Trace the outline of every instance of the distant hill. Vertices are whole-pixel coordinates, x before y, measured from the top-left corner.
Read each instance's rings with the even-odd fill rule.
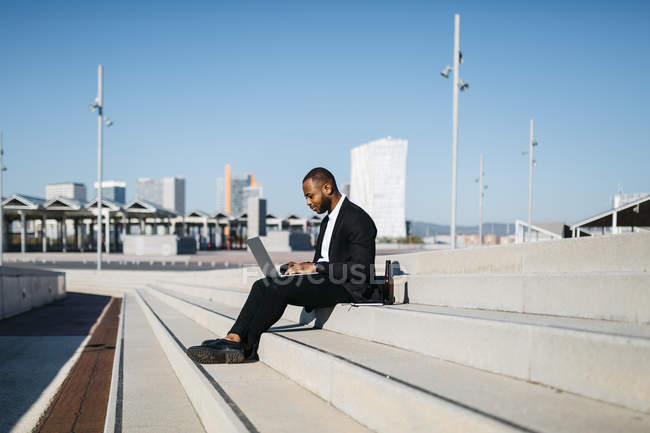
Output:
[[[422,238],[435,235],[450,235],[450,226],[432,223],[417,221],[411,221],[410,230],[410,234],[418,236]],[[498,223],[483,223],[483,235],[494,234],[498,236],[505,236],[514,233],[515,227],[515,223]],[[476,226],[456,226],[456,230],[457,234],[478,234],[478,225]]]

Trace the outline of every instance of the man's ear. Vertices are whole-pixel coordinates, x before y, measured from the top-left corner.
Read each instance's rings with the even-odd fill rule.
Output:
[[[332,191],[332,188],[330,184],[328,183],[324,183],[322,187],[322,192],[327,196],[331,195]]]

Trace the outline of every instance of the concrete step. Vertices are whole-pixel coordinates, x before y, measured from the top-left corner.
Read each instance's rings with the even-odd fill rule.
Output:
[[[93,287],[102,288],[117,287],[121,289],[141,287],[143,283],[158,279],[195,283],[204,283],[217,280],[223,283],[228,287],[238,284],[250,274],[250,279],[262,274],[257,266],[253,268],[247,268],[245,273],[239,268],[199,271],[157,271],[153,270],[149,271],[127,270],[105,269],[99,272],[93,269],[59,269],[66,274],[66,282],[67,286]]]
[[[306,314],[301,307],[289,306],[282,317],[290,322],[305,324],[315,320],[317,327],[413,351],[484,370],[550,386],[637,410],[650,412],[650,363],[645,361],[650,358],[650,326],[629,323],[481,310],[464,309],[413,304],[376,307],[367,306],[353,307],[348,304],[339,304],[333,309],[319,309],[313,314]],[[201,297],[238,309],[243,305],[247,295],[244,291],[175,285],[178,292]]]
[[[378,263],[385,263],[380,260],[390,259],[399,261],[401,268],[410,274],[450,274],[473,273],[535,273],[558,272],[604,272],[609,271],[646,272],[650,271],[650,233],[631,233],[616,235],[585,238],[565,239],[509,245],[490,246],[452,250],[417,252],[376,258]]]
[[[123,297],[122,340],[118,343],[115,360],[117,377],[112,387],[105,431],[140,432],[178,432],[180,426],[184,432],[201,432],[205,431],[181,384],[176,376],[135,297],[127,294]]]
[[[169,281],[158,280],[153,283],[146,284],[145,286],[155,290],[162,289],[205,299],[216,302],[223,305],[238,309],[242,307],[248,297],[249,289],[224,288],[211,285],[193,283],[191,284]],[[296,323],[301,323],[306,324],[316,320],[320,328],[323,320],[329,315],[329,310],[316,309],[310,313],[306,313],[303,307],[288,305],[282,317],[284,319]]]
[[[502,274],[428,275],[413,275],[399,276],[395,278],[395,295],[399,303],[404,300],[404,286],[408,283],[408,294],[411,303],[540,314],[641,323],[650,323],[650,272],[635,272],[595,273]]]
[[[282,319],[272,331],[263,334],[259,348],[260,359],[266,364],[289,377],[372,429],[383,432],[406,431],[493,431],[566,432],[646,431],[650,426],[650,415],[565,392],[469,367],[413,352],[330,331],[303,326]],[[161,289],[150,292],[178,311],[219,335],[223,335],[231,326],[239,310],[204,299]]]
[[[593,272],[588,273],[506,274],[417,275],[395,276],[395,296],[398,303],[403,302],[405,285],[408,284],[409,303],[536,314],[650,324],[650,272]],[[210,298],[213,289],[221,290],[219,302],[236,305],[241,305],[252,284],[253,280],[249,278],[245,287],[240,284],[224,288],[223,282],[217,279],[213,284],[202,282],[186,282],[157,278],[154,283],[167,287],[182,289],[189,288],[198,295]]]
[[[156,329],[162,346],[169,352],[176,352],[172,359],[179,378],[185,387],[208,431],[219,431],[278,432],[297,431],[328,432],[332,431],[355,432],[368,432],[368,429],[278,372],[259,362],[234,365],[202,365],[194,363],[184,354],[186,347],[198,344],[205,338],[214,338],[215,334],[191,319],[182,315],[146,291],[138,291],[138,298],[147,311],[146,315]],[[238,421],[229,425],[213,421],[212,407],[217,405],[226,407]],[[174,424],[178,431],[184,431],[182,425]],[[198,382],[195,377],[205,379]]]

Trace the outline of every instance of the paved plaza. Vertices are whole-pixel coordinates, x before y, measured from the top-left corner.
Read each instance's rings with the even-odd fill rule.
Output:
[[[84,260],[93,265],[90,254],[6,255],[27,268],[32,257],[66,272],[67,299],[0,322],[1,384],[7,391],[0,401],[10,414],[2,428],[6,430],[28,418],[39,432],[64,431],[183,432],[302,431],[307,424],[312,432],[347,431],[440,431],[647,432],[650,425],[649,381],[650,319],[649,234],[631,234],[446,251],[394,252],[376,257],[378,265],[388,258],[399,261],[404,274],[395,275],[395,305],[359,306],[348,304],[308,312],[301,307],[288,306],[279,322],[261,337],[259,349],[260,362],[237,365],[197,365],[187,357],[184,350],[206,338],[221,336],[231,328],[260,269],[240,269],[253,261],[246,251],[206,253],[183,257],[165,270],[137,268],[110,269],[102,272],[72,268]],[[301,257],[284,253],[273,255],[276,263]],[[125,256],[109,255],[118,267]],[[206,266],[213,261],[231,269]],[[154,257],[139,257],[138,266]],[[55,383],[62,374],[68,380]]]
[[[243,250],[232,250],[228,251],[205,251],[190,255],[164,256],[129,256],[117,253],[104,254],[102,260],[103,268],[109,270],[117,270],[188,271],[202,271],[233,268],[256,264],[255,259],[250,252]],[[4,259],[8,266],[53,269],[96,269],[97,253],[4,253]],[[270,253],[273,261],[277,263],[285,263],[289,261],[311,261],[313,257],[313,251],[296,251],[292,252],[280,252]],[[419,250],[405,248],[380,250],[377,254],[387,254],[394,255],[408,253]]]
[[[93,376],[102,375],[95,365],[80,368],[80,364],[70,366],[69,361],[84,353],[78,352],[110,350],[103,374],[109,378],[102,389],[93,388],[93,392],[107,397],[114,350],[114,335],[112,343],[103,341],[99,344],[91,338],[87,340],[94,325],[110,301],[111,297],[76,293],[68,293],[67,297],[40,308],[0,321],[0,404],[3,414],[0,418],[0,432],[9,431],[22,417],[27,425],[35,423],[47,408],[48,401],[40,399],[43,394],[56,401],[55,390],[49,384],[56,383],[65,386],[63,380],[67,375],[60,377],[59,372],[78,372],[70,377],[76,384],[77,391],[73,393],[78,400],[64,399],[55,419],[60,419],[61,412],[68,412],[67,427],[58,431],[68,431],[75,421],[69,417],[82,412],[96,412],[101,418],[102,426],[106,404],[102,408],[91,402],[92,393],[84,408],[78,397],[87,390]],[[55,427],[41,431],[57,431]],[[39,409],[35,414],[32,408]]]

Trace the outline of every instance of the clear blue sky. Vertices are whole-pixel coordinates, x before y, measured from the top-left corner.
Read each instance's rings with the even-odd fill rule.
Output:
[[[451,83],[438,74],[452,59],[453,13],[461,13],[462,78],[471,85],[469,93],[461,94],[458,196],[458,224],[476,224],[478,217],[478,175],[480,153],[485,153],[487,191],[485,220],[508,222],[527,217],[528,166],[520,151],[527,147],[529,118],[535,117],[538,146],[536,153],[534,219],[575,221],[606,209],[620,182],[625,192],[650,192],[650,84],[650,1],[502,2],[334,2],[168,2],[2,1],[0,8],[0,127],[6,135],[4,192],[43,196],[47,182],[81,181],[90,189],[96,176],[96,115],[86,109],[96,95],[97,64],[105,67],[105,111],[116,123],[105,132],[104,178],[127,181],[127,199],[134,198],[137,177],[185,176],[188,208],[216,209],[216,178],[223,175],[223,165],[230,162],[234,172],[253,172],[263,187],[271,212],[308,214],[299,184],[305,172],[317,164],[331,168],[340,184],[349,182],[349,148],[387,135],[408,139],[407,218],[448,224],[450,217],[451,121]]]

